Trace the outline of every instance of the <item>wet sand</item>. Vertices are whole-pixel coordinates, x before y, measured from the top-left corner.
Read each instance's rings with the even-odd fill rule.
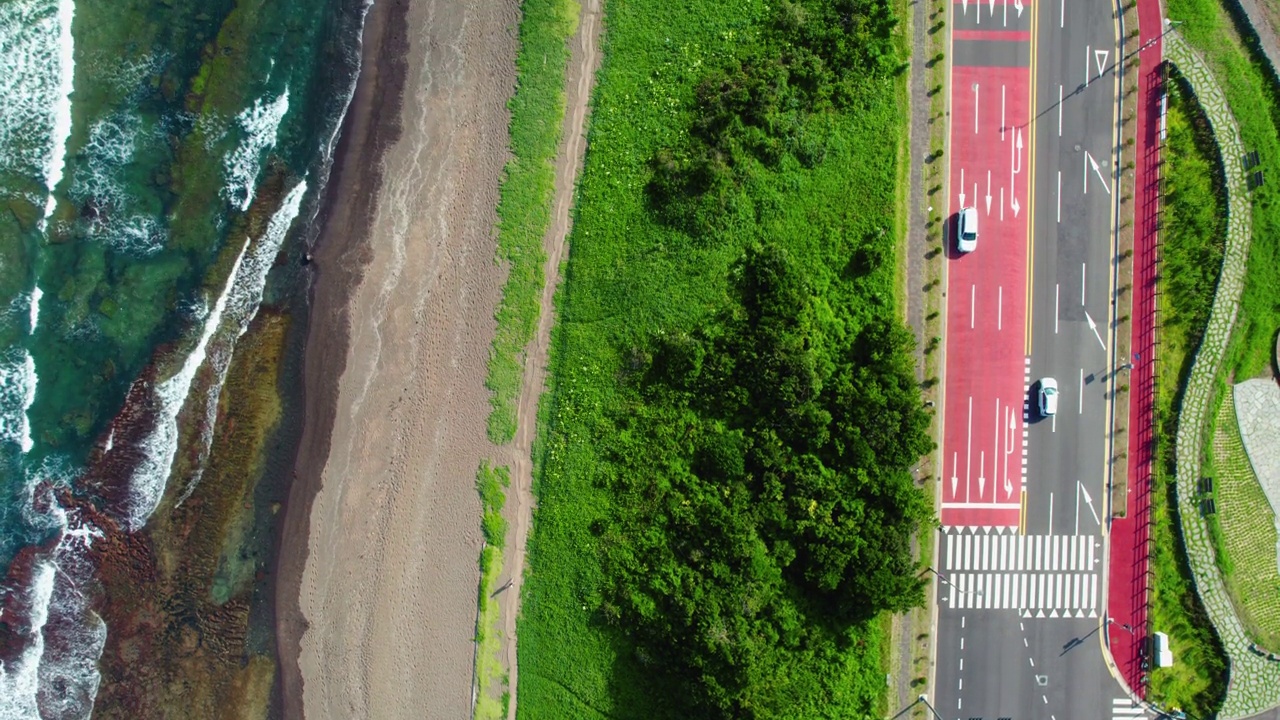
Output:
[[[330,183],[323,229],[314,248],[316,275],[305,366],[306,422],[281,538],[277,609],[285,717],[466,718],[471,710],[478,557],[482,543],[475,473],[481,459],[496,455],[484,432],[489,405],[484,379],[504,273],[494,262],[497,191],[508,146],[506,103],[514,89],[518,0],[468,4],[453,0],[395,0],[375,3],[365,26],[362,76],[347,119]]]

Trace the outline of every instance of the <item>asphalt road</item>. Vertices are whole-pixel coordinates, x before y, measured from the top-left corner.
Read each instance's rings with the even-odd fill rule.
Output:
[[[950,211],[976,204],[982,224],[977,252],[964,257],[949,252],[942,535],[938,558],[937,661],[931,703],[944,718],[1083,720],[1143,717],[1105,666],[1100,629],[1106,607],[1104,537],[1109,380],[1112,373],[1112,220],[1115,198],[1114,171],[1117,29],[1110,0],[1048,0],[1040,3],[955,3],[951,15]],[[1035,406],[1036,384],[1042,377],[1055,377],[1061,393],[1056,417],[1041,418]],[[986,493],[985,484],[1017,488],[1017,494]],[[1006,194],[989,201],[991,176]],[[1022,392],[1015,416],[1010,392]]]

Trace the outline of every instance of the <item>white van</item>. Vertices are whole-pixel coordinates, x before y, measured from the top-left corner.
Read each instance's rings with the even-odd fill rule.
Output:
[[[961,253],[969,253],[976,250],[978,233],[978,214],[975,206],[969,206],[961,209],[958,215],[957,230],[957,250]]]

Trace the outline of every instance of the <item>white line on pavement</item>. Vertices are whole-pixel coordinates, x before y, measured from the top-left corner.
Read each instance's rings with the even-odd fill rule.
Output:
[[[1086,304],[1085,300],[1086,294],[1086,284],[1087,270],[1086,263],[1082,262],[1081,298],[1081,303],[1082,307]]]
[[[1061,223],[1061,172],[1060,169],[1057,173],[1057,222]]]
[[[1062,137],[1062,127],[1063,105],[1063,87],[1061,84],[1059,90],[1058,115],[1058,136]]]
[[[1055,334],[1058,334],[1059,330],[1059,308],[1060,288],[1060,284],[1055,284],[1055,318],[1054,320]]]
[[[1084,393],[1084,377],[1083,368],[1081,368],[1079,372],[1079,387],[1078,410],[1078,414],[1082,414],[1082,410]]]

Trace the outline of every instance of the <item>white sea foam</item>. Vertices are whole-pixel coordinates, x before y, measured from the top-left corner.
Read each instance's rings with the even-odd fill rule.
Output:
[[[120,184],[114,176],[133,159],[136,147],[136,140],[140,126],[140,119],[131,113],[120,112],[97,120],[91,125],[87,142],[80,152],[83,160],[78,166],[71,187],[71,196],[79,202],[93,201],[114,211],[124,204],[126,199]]]
[[[34,334],[38,324],[40,304],[43,294],[42,290],[37,284],[33,289],[29,297],[29,305],[30,333]]]
[[[61,176],[66,135],[70,128],[69,93],[73,67],[70,27],[74,11],[73,0],[7,0],[0,4],[0,98],[5,99],[0,105],[0,169],[34,178],[39,177],[51,188]],[[44,202],[45,197],[33,198],[23,193],[33,203]]]
[[[229,178],[224,189],[227,200],[240,211],[246,211],[254,199],[257,181],[263,163],[264,153],[275,146],[280,125],[289,108],[289,93],[287,87],[283,93],[270,102],[260,99],[237,116],[237,123],[244,134],[242,141],[226,158],[224,165]]]
[[[34,401],[37,384],[37,378],[34,359],[24,348],[6,352],[0,359],[0,442],[12,442],[18,444],[24,454],[32,448],[32,442],[27,412]]]
[[[33,568],[31,584],[27,590],[29,604],[32,609],[30,621],[33,638],[16,661],[8,665],[0,660],[0,718],[7,720],[39,720],[37,693],[39,686],[38,671],[44,648],[43,628],[47,622],[50,603],[53,594],[55,577],[55,565],[50,561],[40,561]]]
[[[52,150],[45,168],[46,185],[49,193],[46,203],[43,222],[47,221],[56,207],[55,191],[62,178],[65,163],[66,143],[71,131],[72,122],[70,97],[74,86],[74,43],[71,30],[75,11],[74,0],[58,0],[57,12],[58,30],[58,85],[54,96],[52,138]]]
[[[249,247],[248,238],[235,261],[223,291],[206,319],[198,342],[176,374],[155,386],[155,399],[158,407],[156,426],[142,444],[142,459],[135,471],[130,486],[130,505],[126,510],[126,523],[132,532],[140,529],[159,504],[176,454],[179,436],[177,418],[188,395],[196,372],[206,359],[209,341],[219,326],[233,285]]]
[[[90,128],[88,140],[80,153],[81,157],[71,184],[70,195],[77,203],[91,205],[97,212],[88,220],[88,234],[119,251],[145,256],[163,248],[167,236],[162,222],[152,215],[139,209],[135,200],[128,193],[120,176],[133,160],[138,143],[146,134],[137,115],[123,111],[96,121]]]

